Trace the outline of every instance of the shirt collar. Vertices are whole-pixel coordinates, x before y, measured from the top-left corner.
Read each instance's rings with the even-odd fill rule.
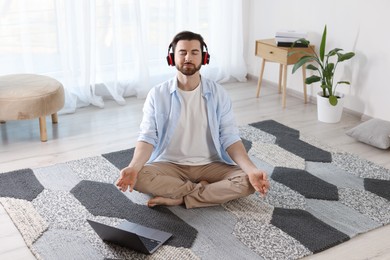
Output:
[[[204,96],[211,93],[211,89],[209,85],[207,83],[206,79],[203,77],[201,77],[201,83],[202,91],[202,95],[204,95]],[[172,78],[173,84],[169,84],[171,85],[170,90],[170,94],[171,94],[177,91],[178,87],[178,82],[177,77]]]

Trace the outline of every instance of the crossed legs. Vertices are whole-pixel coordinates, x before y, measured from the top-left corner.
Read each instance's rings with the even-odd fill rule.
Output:
[[[254,189],[249,182],[247,175],[237,166],[228,165],[220,162],[216,162],[200,166],[191,166],[181,165],[165,162],[156,162],[147,165],[139,172],[135,189],[140,192],[150,194],[155,197],[148,201],[148,206],[152,207],[158,205],[166,205],[170,206],[175,205],[185,204],[186,208],[204,207],[217,205],[238,198],[247,196],[253,193]]]

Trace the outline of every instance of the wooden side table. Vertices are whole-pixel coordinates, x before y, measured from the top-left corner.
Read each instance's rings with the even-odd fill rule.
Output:
[[[290,56],[288,54],[295,51],[303,51],[313,53],[314,45],[311,45],[311,48],[307,47],[307,48],[298,47],[293,48],[287,47],[278,47],[276,44],[275,39],[267,39],[263,40],[256,40],[255,55],[263,58],[258,82],[257,89],[256,97],[259,97],[260,91],[266,61],[267,62],[276,62],[280,64],[279,69],[279,80],[278,87],[279,93],[282,93],[282,107],[285,108],[286,104],[286,97],[287,75],[287,66],[296,63],[304,54],[300,53],[296,53]],[[306,76],[306,67],[302,66],[303,85],[304,97],[304,102],[307,103],[307,91],[305,82]]]

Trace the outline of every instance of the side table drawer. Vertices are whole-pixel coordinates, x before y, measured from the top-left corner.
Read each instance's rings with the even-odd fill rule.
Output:
[[[263,58],[266,60],[283,64],[286,64],[287,60],[287,50],[282,49],[275,46],[273,46],[256,41],[256,51],[255,55]]]

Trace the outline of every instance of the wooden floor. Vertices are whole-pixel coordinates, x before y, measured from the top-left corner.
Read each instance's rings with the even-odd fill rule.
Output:
[[[36,168],[76,159],[129,148],[134,146],[137,136],[138,128],[142,115],[142,107],[144,100],[128,97],[126,106],[120,106],[112,101],[107,101],[104,110],[92,106],[78,110],[75,114],[59,115],[59,125],[51,125],[48,117],[47,121],[48,141],[44,143],[40,142],[38,120],[13,121],[0,125],[1,138],[0,143],[0,173],[23,168]],[[264,84],[259,98],[255,98],[256,86],[255,80],[245,83],[232,83],[224,85],[229,92],[232,99],[237,122],[240,125],[267,119],[272,119],[289,126],[300,130],[303,134],[316,137],[325,143],[345,151],[354,153],[390,169],[390,150],[383,151],[360,143],[345,135],[345,131],[360,123],[360,118],[355,115],[344,113],[341,122],[336,124],[327,124],[317,121],[315,104],[304,104],[302,99],[289,95],[287,97],[287,105],[285,109],[281,109],[281,96],[274,87]],[[390,259],[390,225],[356,237],[347,242],[318,254],[306,258],[308,259]],[[35,259],[26,246],[13,223],[0,204],[0,259],[4,260],[9,259]]]

